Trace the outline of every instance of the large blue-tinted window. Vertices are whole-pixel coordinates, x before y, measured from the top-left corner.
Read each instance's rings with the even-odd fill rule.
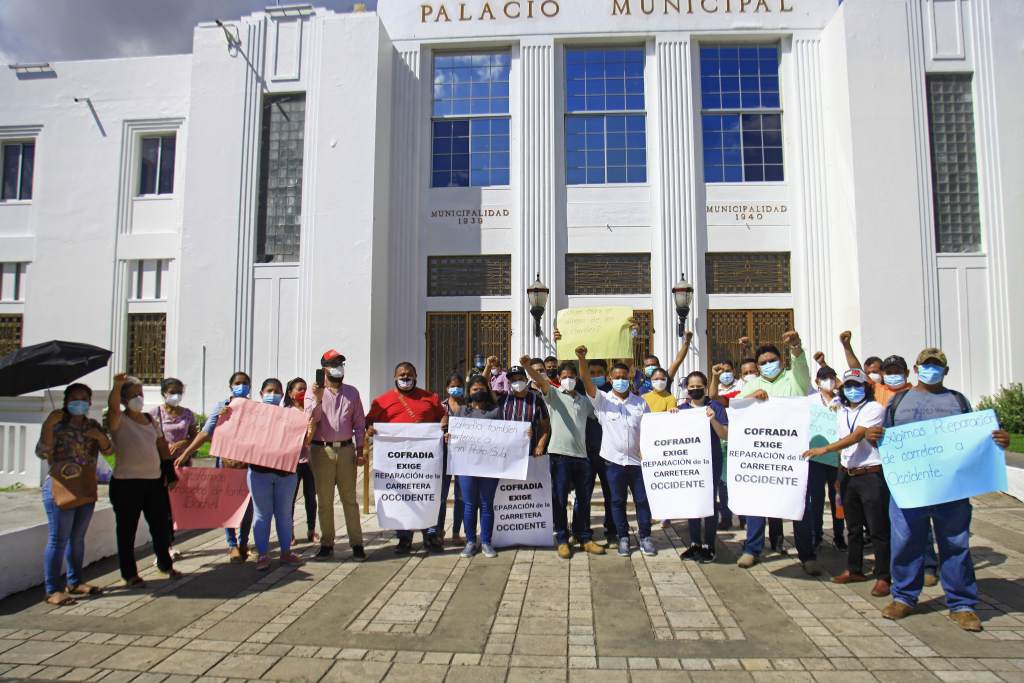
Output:
[[[705,182],[755,182],[784,180],[784,169],[782,139],[782,117],[779,78],[779,49],[777,45],[716,45],[700,47],[700,58]]]
[[[432,172],[432,187],[477,187],[509,184],[509,89],[510,57],[507,52],[464,54],[439,54],[434,57]]]
[[[566,51],[566,182],[570,185],[621,183],[642,183],[647,181],[646,120],[644,90],[644,51],[642,47],[608,49],[570,49]]]

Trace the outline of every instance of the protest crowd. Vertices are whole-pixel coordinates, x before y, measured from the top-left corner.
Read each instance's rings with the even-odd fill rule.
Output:
[[[799,334],[790,330],[777,345],[754,346],[744,337],[742,357],[714,360],[708,371],[677,376],[690,348],[691,332],[668,368],[652,355],[636,368],[631,360],[591,358],[584,340],[571,340],[572,359],[522,357],[506,367],[493,355],[467,376],[451,374],[442,397],[420,387],[415,365],[403,361],[394,369],[394,388],[373,399],[366,411],[360,391],[345,382],[346,357],[333,349],[323,354],[316,378],[266,379],[258,386],[241,370],[229,378],[226,398],[215,405],[202,425],[186,406],[182,381],[168,377],[161,385],[163,404],[146,413],[139,380],[119,373],[113,380],[106,426],[88,417],[93,393],[88,386],[73,383],[64,390],[64,405],[46,419],[36,453],[51,465],[42,493],[51,531],[44,558],[46,601],[61,606],[101,590],[83,579],[84,540],[96,498],[97,468],[105,455],[116,452],[109,492],[114,511],[120,573],[127,587],[142,587],[135,560],[135,536],[141,515],[149,527],[158,571],[176,577],[171,496],[202,446],[212,440],[217,469],[242,470],[251,496],[235,527],[224,529],[229,562],[243,564],[254,551],[256,570],[269,569],[272,521],[281,565],[300,565],[304,560],[293,551],[293,513],[300,490],[304,501],[306,541],[319,546],[313,560],[330,561],[335,553],[335,490],[340,499],[352,561],[366,560],[356,489],[358,468],[386,441],[407,433],[429,445],[387,453],[410,461],[413,472],[439,453],[436,474],[407,489],[429,491],[385,499],[427,502],[397,531],[396,554],[412,553],[417,529],[426,552],[441,553],[451,544],[465,557],[496,557],[495,503],[501,479],[461,463],[486,423],[520,440],[522,481],[531,462],[549,462],[551,526],[536,525],[553,534],[556,555],[568,560],[574,552],[628,557],[635,548],[626,503],[632,497],[639,553],[658,554],[651,530],[656,521],[668,526],[663,504],[703,500],[688,521],[689,543],[680,560],[716,563],[718,531],[746,531],[737,566],[750,569],[769,551],[787,553],[783,517],[756,516],[750,490],[769,484],[795,485],[791,531],[801,568],[812,578],[824,575],[816,555],[824,540],[825,501],[830,505],[833,547],[847,553],[846,570],[830,580],[838,584],[874,581],[871,594],[892,599],[881,614],[899,620],[914,611],[923,587],[941,582],[951,619],[967,631],[979,631],[978,595],[970,549],[970,498],[901,508],[886,479],[885,441],[888,430],[972,412],[968,399],[943,383],[949,369],[946,355],[938,348],[924,348],[910,364],[899,354],[858,360],[849,331],[841,335],[846,370],[832,369],[819,351],[813,372]],[[228,458],[214,434],[250,412],[264,420],[283,421],[301,433],[285,469]],[[675,469],[652,482],[653,454],[645,447],[645,430],[657,424],[665,435],[654,441]],[[764,438],[774,460],[749,466],[744,457],[766,443],[748,440]],[[381,472],[374,454],[374,474],[398,490],[401,470]],[[741,429],[755,410],[771,410],[772,421]],[[995,424],[987,440],[1006,450],[1010,437]],[[869,578],[864,552],[869,545],[874,557]],[[591,512],[597,484],[603,506]],[[694,445],[710,457],[688,459]],[[411,425],[429,425],[413,434]],[[453,488],[455,505],[446,509]]]

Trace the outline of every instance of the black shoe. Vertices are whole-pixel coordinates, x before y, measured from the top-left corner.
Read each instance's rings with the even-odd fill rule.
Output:
[[[428,536],[424,545],[429,552],[438,553],[444,553],[444,545],[442,540],[436,535],[432,535]]]
[[[745,530],[746,528],[746,521],[745,517],[740,517],[739,525],[739,529],[741,530]]]
[[[731,530],[733,525],[732,519],[721,519],[718,525],[718,530],[727,531]]]
[[[412,543],[411,539],[401,538],[398,542],[393,552],[397,555],[405,555],[410,553],[412,549]]]
[[[358,562],[362,562],[366,560],[366,554],[363,545],[353,545],[352,548],[352,559]]]
[[[786,547],[785,540],[784,538],[780,538],[770,542],[771,550],[781,555],[787,555],[788,551]]]
[[[836,550],[843,551],[848,550],[848,544],[844,539],[840,537],[833,540],[833,546]]]
[[[318,560],[323,561],[333,558],[334,552],[334,548],[329,546],[321,546],[314,559]]]
[[[613,548],[617,547],[618,541],[618,537],[616,533],[605,533],[605,540],[607,547]]]
[[[716,554],[713,549],[706,546],[702,546],[699,554],[696,559],[697,562],[701,564],[707,564],[714,563],[716,559]]]
[[[695,560],[699,559],[701,552],[701,546],[698,544],[691,544],[688,549],[681,554],[680,559],[683,560]]]

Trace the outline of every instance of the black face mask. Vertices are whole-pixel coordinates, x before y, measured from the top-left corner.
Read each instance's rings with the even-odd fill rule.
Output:
[[[693,400],[699,401],[704,398],[705,394],[705,389],[700,388],[698,389],[689,389],[687,393],[689,397]]]
[[[546,371],[546,375],[551,379],[553,380],[558,378],[559,374],[557,370],[558,369],[551,369]]]
[[[478,403],[485,403],[489,401],[489,393],[484,391],[476,392],[471,394],[471,401]]]

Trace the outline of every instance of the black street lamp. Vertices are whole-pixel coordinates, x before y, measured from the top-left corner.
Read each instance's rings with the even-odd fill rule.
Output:
[[[535,321],[535,337],[542,337],[541,319],[545,311],[550,291],[541,281],[538,272],[536,281],[527,289],[528,298],[530,306],[530,311]]]
[[[681,280],[675,284],[671,291],[674,299],[678,320],[677,333],[681,339],[685,333],[685,323],[690,311],[694,290],[692,285],[686,281],[685,274],[682,274]]]

